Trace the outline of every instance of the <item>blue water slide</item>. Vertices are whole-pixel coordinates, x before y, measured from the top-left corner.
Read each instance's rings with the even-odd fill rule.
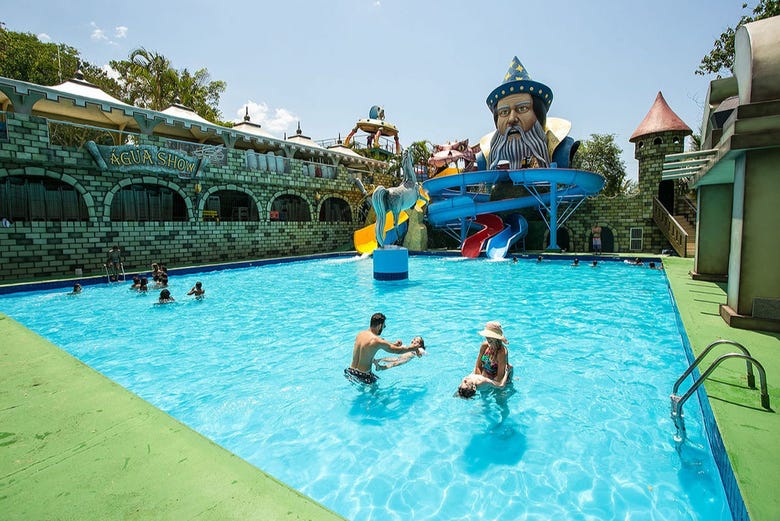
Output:
[[[508,251],[514,243],[526,236],[528,229],[528,223],[524,217],[516,213],[511,213],[504,221],[506,225],[503,230],[489,239],[486,245],[486,253],[488,258],[495,259],[505,258]]]
[[[442,226],[464,218],[474,218],[479,214],[506,212],[528,207],[549,205],[552,201],[557,208],[558,202],[565,200],[577,200],[597,193],[603,188],[605,180],[601,175],[591,172],[573,169],[553,168],[538,168],[517,170],[490,170],[448,175],[427,180],[422,185],[431,197],[431,202],[428,207],[428,221],[435,226]],[[490,185],[510,179],[515,185],[525,185],[535,195],[491,201],[487,200],[486,194],[473,191],[476,186]]]

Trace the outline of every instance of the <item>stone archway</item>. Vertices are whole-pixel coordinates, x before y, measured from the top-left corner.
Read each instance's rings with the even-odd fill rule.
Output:
[[[603,225],[601,227],[601,236],[602,242],[601,253],[612,253],[615,251],[614,240],[614,233],[611,228]],[[593,235],[591,232],[588,236],[588,244],[587,251],[592,252],[594,251],[593,246]]]
[[[95,205],[95,199],[78,180],[70,175],[37,167],[26,167],[14,169],[0,169],[0,180],[11,178],[21,180],[23,190],[15,196],[15,199],[33,202],[33,195],[26,185],[26,180],[30,180],[38,190],[35,194],[41,206],[45,206],[47,210],[41,214],[37,220],[60,221],[92,221],[96,220]],[[13,219],[12,215],[2,215],[1,217],[9,217]],[[51,208],[57,208],[52,215]]]
[[[192,200],[187,196],[179,185],[160,179],[155,178],[153,182],[147,182],[151,179],[147,177],[137,177],[135,178],[122,179],[107,192],[103,204],[103,221],[111,221],[111,211],[115,198],[122,190],[135,185],[140,186],[144,185],[165,188],[173,192],[180,197],[184,206],[184,220],[192,222],[193,214]]]

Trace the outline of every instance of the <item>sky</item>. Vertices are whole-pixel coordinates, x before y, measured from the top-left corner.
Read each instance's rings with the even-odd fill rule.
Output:
[[[571,121],[573,139],[585,140],[592,134],[614,134],[629,178],[636,180],[638,167],[630,138],[661,91],[670,107],[695,132],[699,133],[706,94],[713,77],[693,74],[722,32],[752,10],[755,0],[742,10],[742,0],[657,0],[649,3],[630,0],[560,0],[552,2],[524,2],[519,0],[445,1],[406,0],[188,1],[144,1],[127,2],[40,0],[34,3],[10,2],[0,11],[0,20],[8,30],[35,34],[44,41],[67,44],[78,49],[84,59],[97,66],[124,59],[139,46],[167,57],[175,69],[207,69],[212,79],[227,82],[219,104],[223,120],[241,121],[248,106],[251,119],[277,137],[295,134],[299,121],[303,134],[317,140],[345,137],[374,104],[384,108],[386,121],[398,126],[402,146],[423,139],[435,144],[469,138],[472,145],[495,128],[484,99],[501,83],[513,57],[517,56],[533,79],[552,88],[554,99],[548,115]]]

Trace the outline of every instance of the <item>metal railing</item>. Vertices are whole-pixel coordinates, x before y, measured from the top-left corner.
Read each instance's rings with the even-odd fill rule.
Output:
[[[728,340],[718,340],[707,346],[704,350],[685,371],[675,383],[670,397],[671,417],[677,430],[676,442],[683,443],[687,436],[684,422],[683,405],[698,388],[723,361],[733,358],[744,359],[746,364],[747,384],[750,389],[755,389],[755,377],[753,371],[754,365],[759,374],[761,406],[767,410],[771,410],[767,386],[765,369],[756,359],[752,357],[747,349],[739,343]],[[677,391],[682,383],[692,372],[712,349],[719,345],[731,345],[740,349],[740,353],[733,352],[722,355],[712,362],[708,368],[698,378],[683,396],[677,395]]]

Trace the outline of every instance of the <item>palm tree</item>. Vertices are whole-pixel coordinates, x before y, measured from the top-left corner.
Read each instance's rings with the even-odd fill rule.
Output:
[[[207,69],[203,68],[192,73],[185,67],[178,76],[176,91],[183,104],[193,109],[200,115],[206,119],[213,122],[219,122],[221,115],[218,106],[221,93],[225,90],[226,86],[225,82],[221,81],[210,81],[210,76]]]
[[[136,105],[155,110],[162,110],[169,106],[175,95],[178,82],[178,74],[172,67],[170,61],[162,55],[142,47],[132,51],[129,57],[132,67],[133,78],[128,78],[128,82],[133,85],[129,89]]]

